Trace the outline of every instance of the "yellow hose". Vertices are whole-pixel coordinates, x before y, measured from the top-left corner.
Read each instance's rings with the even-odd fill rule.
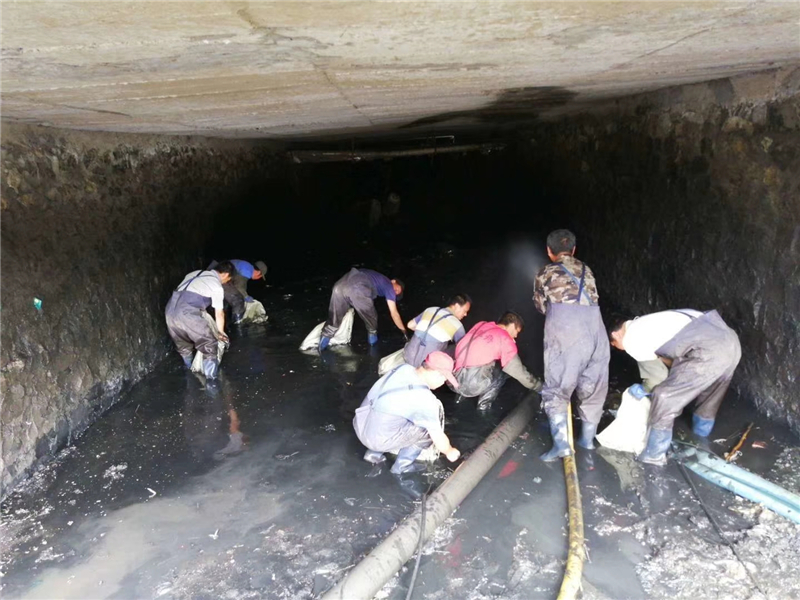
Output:
[[[581,498],[574,452],[571,411],[571,403],[568,407],[568,426],[570,445],[573,451],[571,455],[563,458],[568,505],[569,525],[569,546],[564,575],[557,600],[574,600],[581,589],[582,571],[585,558],[584,535],[584,527]]]

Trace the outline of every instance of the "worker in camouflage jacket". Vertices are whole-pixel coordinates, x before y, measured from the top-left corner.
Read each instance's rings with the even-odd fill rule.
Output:
[[[537,310],[546,316],[544,336],[544,354],[545,382],[541,393],[543,407],[548,417],[554,444],[552,449],[541,456],[542,460],[549,461],[572,454],[568,432],[568,407],[573,391],[577,391],[579,401],[578,412],[582,420],[582,431],[577,445],[593,450],[593,442],[608,390],[608,369],[610,351],[599,307],[596,283],[591,269],[574,256],[576,239],[572,232],[562,229],[551,232],[547,239],[547,250],[551,263],[541,269],[535,279],[533,299]]]

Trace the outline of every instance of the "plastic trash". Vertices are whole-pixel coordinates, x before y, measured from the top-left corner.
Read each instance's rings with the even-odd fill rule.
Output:
[[[41,311],[43,303],[41,299],[34,297],[33,300],[33,304],[34,308],[38,311]]]
[[[203,366],[203,356],[201,352],[196,352],[193,359],[191,367],[191,372],[202,374],[204,373]],[[218,365],[221,365],[222,358],[229,345],[228,343],[220,341],[218,344],[217,355],[217,359]],[[211,327],[215,335],[219,338],[219,331],[215,321],[206,311],[202,314]]]
[[[384,357],[379,361],[378,370],[379,376],[382,376],[404,363],[404,357],[403,355],[404,349],[401,349],[393,353]]]
[[[628,389],[622,394],[622,402],[619,408],[615,420],[595,437],[601,445],[610,449],[638,454],[642,452],[646,445],[647,427],[651,403],[650,399],[646,397],[640,400],[631,395]]]
[[[330,341],[329,346],[348,345],[351,340],[354,317],[355,313],[351,307],[346,313],[339,328],[334,336]],[[313,329],[300,345],[300,350],[315,350],[318,348],[325,322],[322,322]]]

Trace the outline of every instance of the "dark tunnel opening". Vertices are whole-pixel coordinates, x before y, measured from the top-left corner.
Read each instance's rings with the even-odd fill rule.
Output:
[[[355,319],[352,345],[321,354],[296,350],[307,333],[325,318],[332,285],[353,266],[371,268],[407,283],[399,309],[404,321],[462,291],[474,299],[464,329],[514,309],[527,323],[518,340],[521,359],[535,375],[543,375],[543,319],[532,302],[534,275],[547,263],[545,236],[558,227],[577,234],[577,254],[595,273],[604,320],[677,308],[716,309],[739,336],[744,353],[709,443],[718,454],[727,451],[749,421],[758,424],[740,464],[797,490],[797,358],[800,345],[800,163],[796,94],[763,103],[674,108],[668,92],[610,114],[591,114],[526,125],[493,150],[374,160],[298,164],[284,148],[233,141],[176,140],[140,147],[96,134],[11,126],[3,134],[3,517],[7,520],[3,591],[11,597],[58,596],[68,575],[75,596],[156,597],[316,597],[390,531],[418,502],[420,488],[365,465],[352,423],[354,412],[376,380],[378,361],[405,343],[379,302],[379,344],[370,349],[364,324]],[[753,584],[710,530],[674,461],[661,472],[612,453],[578,451],[592,561],[586,568],[584,598],[745,596]],[[537,457],[551,445],[546,417],[541,412],[439,534],[422,572],[422,588],[440,598],[551,597],[556,593],[563,559],[563,474]],[[232,340],[216,391],[186,373],[166,334],[163,311],[173,289],[188,272],[231,257],[268,263],[266,281],[249,281],[248,292],[266,308],[268,323],[229,328]],[[777,553],[791,557],[794,528],[709,484],[702,495],[715,505],[770,592],[780,589],[765,580]],[[511,380],[487,414],[442,388],[446,428],[455,446],[468,455],[522,399],[526,390]],[[612,350],[610,391],[602,424],[614,419],[622,391],[640,378],[634,360]],[[441,457],[428,471],[421,487],[435,489],[454,467]],[[685,546],[704,555],[706,574],[692,583]],[[691,442],[691,410],[676,421],[676,439]],[[401,572],[383,597],[403,597],[410,576]],[[108,547],[130,553],[129,565],[115,564]],[[713,589],[705,584],[721,563],[728,569]],[[783,581],[796,581],[797,561],[784,569]],[[679,593],[669,580],[685,578]]]

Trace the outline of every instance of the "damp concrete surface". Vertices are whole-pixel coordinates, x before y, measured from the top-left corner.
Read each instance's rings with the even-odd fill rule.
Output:
[[[176,354],[170,356],[78,440],[6,498],[2,507],[2,594],[4,598],[144,598],[185,599],[314,598],[330,587],[418,506],[420,494],[436,488],[455,468],[442,457],[423,475],[400,478],[360,460],[364,450],[351,430],[354,411],[376,378],[378,360],[401,346],[400,334],[391,333],[387,311],[380,309],[382,339],[376,348],[367,348],[363,326],[357,319],[351,347],[333,348],[322,355],[297,351],[300,341],[325,314],[330,276],[260,290],[271,321],[234,331],[231,349],[223,359],[221,385],[215,391],[181,368]],[[577,452],[588,552],[583,581],[584,599],[660,598],[800,598],[800,526],[688,474],[744,566],[717,533],[673,460],[665,469],[637,464],[631,456],[603,449]],[[425,547],[413,597],[434,600],[556,598],[567,549],[566,499],[562,463],[543,464],[538,457],[551,443],[544,415],[538,411],[535,419]],[[800,493],[800,447],[789,431],[769,423],[742,400],[723,404],[710,449],[720,454],[732,447],[748,422],[756,422],[737,463]],[[451,392],[438,390],[446,410],[446,430],[455,446],[468,455],[522,398],[526,390],[510,381],[489,413],[476,413],[473,400],[457,403]],[[505,277],[496,269],[479,269],[464,288],[476,303],[465,325],[494,316]],[[450,286],[460,276],[455,260],[469,255],[449,248],[438,255],[431,276],[400,309],[407,320],[426,305],[422,292]],[[541,373],[541,323],[532,320],[520,340],[522,358]],[[618,403],[620,390],[634,381],[629,368],[614,356],[608,410]],[[379,592],[378,598],[405,599],[412,561]],[[694,444],[685,416],[678,423],[675,437]],[[530,297],[527,283],[513,294]]]

